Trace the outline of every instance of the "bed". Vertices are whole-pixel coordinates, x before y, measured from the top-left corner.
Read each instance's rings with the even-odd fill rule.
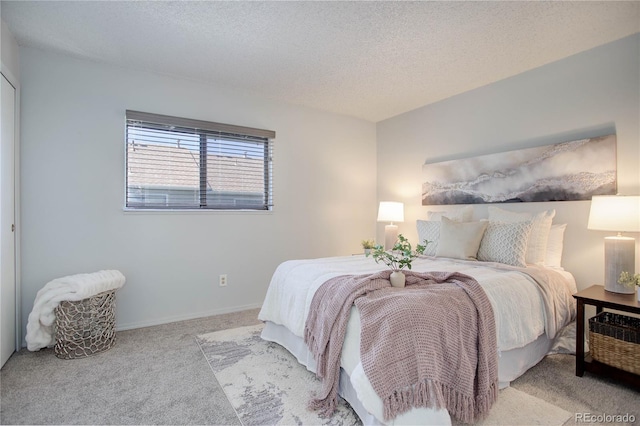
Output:
[[[459,242],[461,235],[450,235],[451,229],[470,222],[460,218],[440,217],[428,225],[439,229],[435,239],[432,231],[430,237],[436,240],[428,254],[414,260],[412,272],[459,272],[471,276],[481,285],[489,300],[494,311],[498,349],[498,377],[500,388],[504,388],[543,358],[549,351],[556,337],[564,327],[575,319],[575,304],[571,294],[576,293],[576,285],[572,275],[558,266],[551,266],[543,262],[529,263],[526,258],[532,248],[532,232],[541,233],[535,226],[536,219],[545,218],[544,232],[547,237],[540,255],[544,257],[548,246],[551,223],[549,211],[525,219],[490,210],[489,220],[475,227],[482,228],[482,235],[475,248],[474,257],[466,258],[469,251],[467,246],[460,253],[448,252],[451,238]],[[259,317],[266,324],[261,337],[266,340],[276,342],[288,350],[310,371],[316,372],[316,364],[303,339],[305,323],[314,294],[329,279],[344,275],[363,275],[381,271],[387,268],[362,255],[286,261],[278,266],[271,280]],[[365,424],[451,424],[451,417],[446,409],[419,407],[400,414],[391,420],[384,420],[382,400],[373,389],[364,371],[360,358],[360,312],[352,305],[341,357],[339,393],[352,407]],[[487,249],[482,256],[478,252],[496,236],[499,227],[499,252],[504,252],[505,247],[517,252],[519,262],[506,263],[505,253],[487,256]],[[513,249],[505,238],[507,233],[518,247],[524,245],[524,249]],[[425,223],[417,223],[420,237],[426,237]],[[520,233],[512,231],[522,224],[528,229]],[[466,241],[469,236],[465,230],[462,240]]]

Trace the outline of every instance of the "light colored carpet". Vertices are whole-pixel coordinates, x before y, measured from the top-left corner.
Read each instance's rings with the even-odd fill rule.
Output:
[[[67,360],[58,359],[51,348],[29,353],[25,348],[13,355],[1,370],[0,424],[107,425],[205,425],[209,424],[240,425],[237,417],[217,382],[211,379],[211,371],[194,339],[197,334],[259,323],[257,319],[258,309],[132,330],[117,332],[115,347],[87,358]]]
[[[24,349],[13,355],[0,371],[0,424],[84,424],[88,425],[121,424],[240,425],[238,418],[195,340],[195,336],[220,330],[258,324],[258,309],[138,329],[118,332],[116,345],[110,350],[85,359],[61,360],[55,357],[52,349],[30,352]],[[575,377],[575,357],[570,355],[553,355],[545,358],[536,366],[512,383],[512,388],[529,394],[572,413],[589,413],[593,415],[630,413],[635,415],[636,423],[640,421],[640,391],[588,373],[583,377]],[[575,423],[573,417],[566,424]]]
[[[547,356],[538,364],[512,383],[512,387],[558,406],[574,414],[568,421],[566,425],[581,424],[640,424],[640,390],[618,384],[614,380],[586,372],[582,378],[575,375],[575,355],[556,354]],[[601,423],[583,420],[586,416],[620,416],[635,420],[627,422],[613,422],[609,421]]]
[[[305,408],[312,392],[320,389],[320,381],[281,346],[260,339],[261,325],[214,332],[198,336],[197,340],[217,379],[242,423],[246,425],[275,424],[330,424],[349,425],[360,423],[356,415],[341,399],[338,410],[331,419],[323,419]],[[501,390],[497,402],[486,419],[478,424],[487,425],[563,425],[573,414],[545,401],[513,388]]]
[[[491,410],[488,417],[477,424],[482,425],[503,425],[507,426],[524,425],[562,425],[573,416],[573,414],[547,402],[511,387],[500,390],[498,400]]]

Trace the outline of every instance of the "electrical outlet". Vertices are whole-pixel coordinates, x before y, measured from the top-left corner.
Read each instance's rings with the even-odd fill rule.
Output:
[[[222,287],[227,286],[227,275],[225,274],[221,274],[219,277],[219,286]]]

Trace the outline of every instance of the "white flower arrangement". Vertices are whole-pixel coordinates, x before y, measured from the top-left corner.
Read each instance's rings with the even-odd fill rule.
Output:
[[[622,271],[619,278],[618,283],[628,287],[640,286],[640,274],[636,274],[632,276],[629,272],[625,271]]]

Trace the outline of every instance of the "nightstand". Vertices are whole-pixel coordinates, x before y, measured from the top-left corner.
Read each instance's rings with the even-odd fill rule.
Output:
[[[586,371],[596,374],[605,375],[619,381],[628,383],[637,388],[640,388],[640,376],[593,360],[589,354],[584,352],[585,327],[585,305],[591,305],[596,307],[596,312],[601,313],[604,308],[620,311],[640,314],[640,303],[637,299],[636,294],[622,294],[605,291],[603,286],[598,285],[594,285],[573,295],[577,302],[577,321],[576,344],[576,376],[581,376]]]

